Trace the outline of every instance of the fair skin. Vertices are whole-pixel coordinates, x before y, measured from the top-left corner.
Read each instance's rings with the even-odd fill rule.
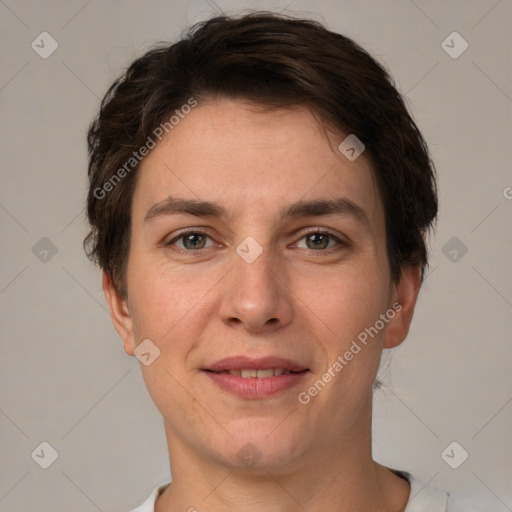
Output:
[[[103,285],[115,327],[130,355],[145,338],[151,340],[161,351],[152,364],[141,368],[149,393],[163,416],[173,480],[157,501],[156,512],[197,511],[227,512],[364,511],[398,512],[404,510],[410,493],[409,484],[371,458],[371,413],[373,386],[382,351],[399,345],[407,335],[420,285],[419,268],[404,268],[399,284],[392,281],[385,245],[384,210],[369,163],[363,154],[351,162],[336,149],[346,135],[324,130],[307,108],[262,111],[242,100],[221,99],[196,106],[142,162],[132,205],[132,231],[126,278],[127,298],[117,293],[108,275],[104,274]],[[241,355],[252,359],[273,356],[295,361],[304,370],[294,383],[271,395],[242,396],[218,385],[207,368],[220,359]],[[365,328],[372,326],[397,301],[402,308],[307,405],[298,401],[298,395],[315,384]],[[145,219],[149,210],[169,197],[217,203],[227,211],[224,217],[172,213],[160,207],[160,213]],[[358,208],[319,216],[304,211],[300,216],[280,217],[280,210],[294,202],[343,198]],[[262,253],[250,263],[235,250],[249,236],[260,245]],[[250,468],[238,454],[244,447],[259,458]],[[184,231],[201,233],[183,238]],[[310,232],[329,233],[319,238]]]

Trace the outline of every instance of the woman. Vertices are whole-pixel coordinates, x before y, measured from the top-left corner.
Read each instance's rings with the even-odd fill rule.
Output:
[[[442,512],[454,510],[447,493],[425,487],[410,475],[374,462],[371,449],[372,396],[382,351],[399,345],[406,338],[427,262],[426,236],[437,214],[435,172],[424,141],[387,72],[356,43],[313,22],[264,12],[237,17],[217,17],[195,26],[179,42],[146,52],[112,85],[89,132],[89,177],[88,216],[92,228],[85,244],[89,256],[103,268],[103,286],[113,321],[128,354],[138,357],[150,396],[163,416],[173,481],[158,486],[137,512],[212,511],[415,511]]]

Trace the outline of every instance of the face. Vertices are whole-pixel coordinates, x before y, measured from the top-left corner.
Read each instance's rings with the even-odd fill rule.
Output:
[[[372,388],[383,348],[395,346],[405,338],[417,295],[419,272],[406,270],[399,285],[392,284],[386,251],[384,209],[365,153],[351,162],[336,148],[347,135],[326,131],[306,108],[264,111],[247,103],[228,99],[195,107],[141,163],[132,208],[131,244],[127,268],[127,300],[117,295],[107,277],[103,282],[115,324],[129,355],[147,338],[161,353],[150,365],[140,364],[148,391],[163,416],[168,440],[200,457],[243,468],[251,456],[263,468],[294,466],[350,439],[351,444],[369,434]]]

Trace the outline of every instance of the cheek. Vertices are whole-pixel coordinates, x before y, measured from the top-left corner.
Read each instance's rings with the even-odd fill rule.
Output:
[[[375,270],[376,266],[369,263],[347,268],[341,268],[337,271],[331,272],[323,277],[324,287],[320,287],[312,281],[304,284],[303,291],[298,295],[306,298],[304,302],[309,306],[330,333],[327,339],[336,339],[335,345],[342,347],[357,337],[360,332],[372,325],[387,308],[389,289],[389,282]],[[306,290],[310,290],[308,295]]]
[[[138,337],[137,342],[147,338],[154,342],[161,353],[150,366],[140,365],[143,377],[150,396],[157,407],[164,415],[188,407],[187,421],[192,421],[197,412],[188,402],[188,394],[183,391],[183,383],[187,381],[187,357],[199,337],[198,333],[203,329],[204,317],[201,300],[205,293],[190,276],[165,274],[157,265],[152,266],[142,262],[132,275],[131,282],[133,288],[132,315],[134,331]]]
[[[318,327],[325,334],[320,338],[327,356],[319,370],[326,381],[333,382],[329,385],[331,390],[322,400],[337,402],[342,396],[347,402],[347,410],[340,411],[340,415],[352,407],[356,407],[361,396],[371,391],[371,385],[377,373],[382,350],[382,339],[384,329],[376,333],[371,329],[387,309],[387,283],[368,267],[357,271],[346,272],[336,277],[332,276],[328,294],[318,294],[317,314],[321,321],[316,321]],[[346,397],[346,389],[351,389],[351,398]],[[334,376],[325,374],[329,369]]]
[[[150,331],[155,335],[162,335],[161,329],[167,326],[168,329],[172,327],[174,318],[180,314],[185,309],[190,298],[190,294],[184,292],[179,278],[173,278],[165,273],[161,266],[155,265],[150,258],[145,258],[141,255],[134,255],[130,260],[128,268],[128,278],[131,302],[138,327],[146,331]]]
[[[129,272],[131,289],[130,312],[132,316],[134,332],[138,342],[148,337],[160,348],[162,358],[167,366],[175,371],[183,364],[187,354],[198,340],[208,318],[204,308],[210,308],[208,292],[218,280],[192,272],[192,265],[177,272],[160,263],[134,258]]]

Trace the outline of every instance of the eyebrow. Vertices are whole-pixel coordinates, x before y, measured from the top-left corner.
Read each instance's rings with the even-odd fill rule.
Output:
[[[354,218],[371,230],[371,225],[368,217],[364,209],[346,198],[340,197],[339,198],[329,199],[301,200],[297,202],[287,205],[280,210],[279,214],[280,220],[284,220],[303,217],[317,217],[330,215],[349,216]],[[228,214],[226,209],[218,203],[193,199],[186,199],[169,196],[168,197],[152,206],[145,215],[144,223],[148,222],[158,217],[180,214],[190,215],[198,217],[216,217],[222,219],[228,218]]]

